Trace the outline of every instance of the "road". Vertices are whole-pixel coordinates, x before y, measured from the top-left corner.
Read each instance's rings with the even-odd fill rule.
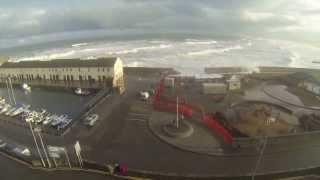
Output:
[[[137,113],[130,110],[131,105],[139,100],[134,96],[138,89],[147,88],[150,82],[148,79],[134,79],[129,85],[127,94],[122,97],[114,97],[115,99],[111,101],[105,100],[95,111],[101,114],[105,114],[97,125],[92,129],[88,129],[80,124],[72,129],[70,133],[63,137],[58,137],[45,136],[46,144],[55,145],[67,145],[72,152],[72,145],[78,138],[83,148],[83,157],[103,164],[107,163],[120,162],[126,163],[130,169],[173,175],[208,177],[225,175],[229,176],[250,175],[254,168],[258,158],[256,155],[248,156],[214,156],[202,155],[177,149],[160,140],[152,134],[147,125],[148,114],[142,118],[136,117],[132,117],[132,113]],[[296,146],[284,148],[277,146],[267,145],[264,155],[256,174],[292,170],[314,166],[320,166],[320,156],[317,155],[320,150],[320,142],[301,142]],[[11,127],[2,129],[0,135],[8,136],[23,144],[29,144],[33,146],[32,138],[30,132],[23,132],[16,128]],[[31,177],[40,179],[45,173],[28,170],[18,165],[12,165],[4,167],[5,169],[12,168],[14,170],[5,173],[7,177],[16,177],[20,172],[28,177],[28,173],[37,174]],[[73,174],[64,173],[56,173],[62,179],[70,178]],[[1,160],[1,167],[10,160]],[[3,127],[8,127],[12,125],[0,125]],[[92,179],[99,179],[99,176]],[[72,179],[78,179],[73,176]]]
[[[94,174],[90,174],[82,172],[67,171],[45,172],[47,171],[35,170],[31,169],[8,158],[3,156],[0,156],[0,168],[1,170],[0,175],[0,179],[3,180],[17,180],[21,179],[26,180],[60,180],[70,180],[74,179],[79,180],[108,180],[117,179],[112,177],[102,175]]]

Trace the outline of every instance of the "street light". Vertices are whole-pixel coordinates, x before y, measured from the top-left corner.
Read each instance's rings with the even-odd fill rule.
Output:
[[[266,147],[268,138],[267,136],[266,136],[262,138],[262,143],[260,145],[261,147],[262,145],[261,150],[259,146],[258,148],[260,151],[258,160],[257,160],[254,170],[252,174],[252,178],[250,179],[254,180],[255,179],[256,171],[257,171],[259,166],[262,159],[262,157]]]
[[[66,148],[62,149],[64,150],[65,156],[66,156],[69,167],[72,168],[70,161],[70,159],[67,152]]]
[[[44,152],[49,166],[50,169],[51,167],[51,163],[49,158],[44,144],[43,141],[42,137],[40,131],[41,133],[41,128],[37,127],[35,129],[35,133],[36,131],[38,135],[42,146]]]
[[[39,148],[38,143],[34,134],[31,123],[31,117],[28,117],[25,119],[27,123],[28,123],[33,137],[35,144],[37,150],[40,158],[44,168],[45,167],[46,167],[45,163],[43,159],[43,157],[41,153]]]

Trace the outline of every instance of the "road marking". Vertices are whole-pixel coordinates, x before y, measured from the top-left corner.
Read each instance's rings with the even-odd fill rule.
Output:
[[[149,114],[140,113],[136,113],[130,112],[129,115],[138,116],[149,116]]]
[[[129,119],[125,119],[128,121],[133,121],[142,122],[146,122],[146,120],[141,119],[137,119],[131,118]]]

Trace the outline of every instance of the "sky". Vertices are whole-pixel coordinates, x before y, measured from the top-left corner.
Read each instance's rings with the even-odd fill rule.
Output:
[[[78,0],[59,1],[55,0],[30,0],[26,1],[18,0],[0,0],[0,48],[33,42],[86,36],[90,37],[100,33],[119,34],[172,33],[219,34],[228,35],[232,36],[237,35],[260,37],[282,38],[315,43],[320,41],[320,0],[196,0],[92,0],[88,1]]]

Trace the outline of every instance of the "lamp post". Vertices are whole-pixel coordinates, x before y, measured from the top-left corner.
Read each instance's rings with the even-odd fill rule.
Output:
[[[26,121],[29,125],[31,131],[35,144],[37,150],[42,163],[43,167],[46,167],[45,163],[43,159],[43,157],[39,148],[38,143],[34,134],[31,123],[31,117],[27,117],[26,120]]]
[[[176,109],[177,112],[176,117],[176,127],[178,130],[179,126],[179,98],[177,95],[176,102],[177,102]]]
[[[11,96],[10,93],[9,84],[8,80],[6,80],[6,84],[8,92],[8,96],[10,104],[12,104]]]
[[[49,168],[51,168],[51,163],[47,152],[45,146],[43,142],[43,139],[40,132],[41,132],[41,130],[38,126],[36,129],[35,127],[35,133],[36,131],[38,135],[43,149],[45,155],[48,163]]]
[[[11,78],[9,76],[9,83],[12,95],[12,100],[13,98],[14,105],[16,105],[16,102],[13,90]]]
[[[64,148],[64,152],[67,159],[68,164],[71,169],[72,167],[70,161],[69,155],[68,154],[66,148]]]
[[[258,160],[257,160],[254,170],[252,174],[252,178],[250,179],[255,180],[256,171],[257,171],[259,166],[262,159],[262,157],[266,147],[268,138],[267,136],[266,136],[262,138],[262,142],[261,146],[262,146],[260,150],[260,147],[258,147],[260,151]]]

